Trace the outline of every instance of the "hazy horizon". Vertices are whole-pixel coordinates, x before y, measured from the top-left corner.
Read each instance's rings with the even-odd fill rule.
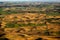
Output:
[[[60,0],[0,0],[0,2],[10,1],[11,2],[16,2],[16,1],[18,2],[21,1],[19,2],[24,1],[33,1],[31,2],[35,1],[46,2],[60,2]]]

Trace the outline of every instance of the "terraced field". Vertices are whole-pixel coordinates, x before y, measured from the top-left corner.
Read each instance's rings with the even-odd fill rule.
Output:
[[[14,14],[6,15],[1,15],[0,18],[0,28],[1,26],[0,31],[0,40],[60,40],[60,16],[49,16],[45,14],[33,13],[22,13],[18,14]]]

